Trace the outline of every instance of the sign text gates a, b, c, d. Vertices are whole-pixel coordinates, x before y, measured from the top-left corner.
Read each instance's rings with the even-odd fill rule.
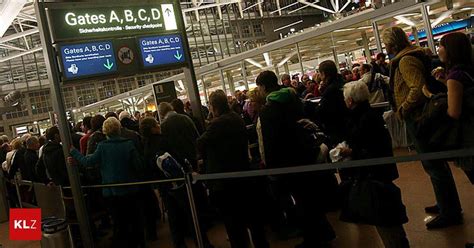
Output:
[[[137,4],[123,3],[123,1],[115,1],[108,4],[96,3],[90,5],[82,3],[56,3],[49,5],[48,12],[49,23],[52,25],[53,37],[53,42],[93,38],[104,38],[134,36],[148,34],[164,34],[172,32],[176,33],[183,29],[178,21],[182,14],[178,10],[179,1],[156,1]]]

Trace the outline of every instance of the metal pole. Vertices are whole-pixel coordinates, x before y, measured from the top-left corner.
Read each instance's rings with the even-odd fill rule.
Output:
[[[304,68],[302,60],[302,57],[300,51],[299,45],[297,42],[296,45],[297,53],[298,57],[301,70],[302,76],[304,75]]]
[[[235,94],[235,87],[232,75],[231,75],[230,71],[226,71],[226,73],[225,73],[227,78],[230,92],[233,97]]]
[[[338,72],[340,72],[340,67],[338,58],[336,49],[334,46],[332,49],[334,60],[335,63],[337,68]]]
[[[193,116],[196,117],[201,124],[204,125],[204,118],[201,109],[201,101],[195,73],[192,58],[189,47],[189,43],[185,29],[185,26],[182,14],[181,6],[179,3],[175,5],[177,9],[176,13],[178,17],[177,20],[183,31],[181,32],[183,44],[185,48],[187,66],[182,68],[183,69],[183,73],[185,77],[185,84],[189,99],[191,104],[191,108],[193,109]]]
[[[201,233],[197,211],[193,195],[192,186],[192,177],[191,173],[186,173],[185,179],[185,183],[189,201],[191,213],[192,214],[193,222],[196,234],[196,240],[198,244],[198,248],[202,248],[204,247],[202,238]]]
[[[223,90],[227,95],[227,91],[226,88],[225,79],[224,75],[223,70],[219,70],[221,82]]]
[[[20,191],[19,184],[18,180],[19,182],[17,175],[18,177],[18,172],[16,176],[15,176],[13,181],[14,181],[15,186],[18,198],[19,207],[22,208],[23,208],[23,207]]]
[[[429,17],[429,14],[427,9],[427,5],[426,4],[422,4],[422,6],[420,7],[422,15],[426,33],[427,43],[428,41],[428,46],[431,50],[433,54],[437,54],[436,49],[434,43],[431,24]]]
[[[384,50],[382,48],[381,38],[380,40],[380,35],[377,23],[378,22],[374,21],[372,23],[372,27],[375,38],[377,48],[377,52],[380,53]]]
[[[35,10],[37,17],[39,32],[43,49],[44,57],[47,68],[48,77],[51,82],[50,83],[53,107],[58,116],[58,125],[62,142],[63,153],[66,158],[69,156],[69,148],[71,144],[71,140],[64,103],[62,97],[60,76],[57,65],[57,61],[54,49],[52,45],[51,34],[47,21],[44,0],[35,0]],[[80,183],[78,168],[77,166],[66,166],[68,174],[75,207],[76,213],[80,228],[81,238],[84,247],[94,247],[87,210],[85,203],[83,194]]]
[[[242,61],[241,64],[241,69],[243,77],[243,79],[246,90],[249,90],[249,85],[247,79],[247,72],[246,68],[245,61]]]
[[[420,43],[418,35],[418,31],[416,27],[414,26],[410,27],[412,28],[412,33],[415,40],[416,45],[419,46],[420,46]]]
[[[367,35],[365,31],[362,31],[361,33],[362,41],[364,48],[366,60],[366,63],[370,63],[371,61],[371,57],[369,45],[369,41]]]

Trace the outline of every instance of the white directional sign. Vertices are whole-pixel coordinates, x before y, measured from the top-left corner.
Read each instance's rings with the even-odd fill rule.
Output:
[[[177,24],[173,6],[172,4],[161,4],[161,8],[164,22],[166,31],[167,30],[176,30],[177,28]]]

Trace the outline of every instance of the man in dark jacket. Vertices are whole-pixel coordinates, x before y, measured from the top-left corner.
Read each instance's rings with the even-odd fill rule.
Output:
[[[38,156],[37,152],[39,148],[39,141],[37,137],[35,136],[30,136],[26,141],[26,149],[24,155],[24,166],[20,167],[21,175],[22,175],[22,179],[27,180],[33,181],[36,179],[35,176],[35,167],[38,161]]]
[[[256,82],[259,88],[267,97],[267,103],[260,113],[261,133],[263,140],[263,155],[266,167],[271,168],[304,165],[315,163],[318,154],[307,151],[306,148],[311,144],[306,144],[302,138],[302,129],[297,122],[303,118],[303,107],[301,102],[293,91],[288,88],[280,89],[277,76],[272,71],[264,71],[257,77]],[[302,229],[304,241],[299,247],[318,247],[330,241],[335,238],[335,234],[325,215],[325,209],[323,205],[326,203],[318,190],[328,186],[323,184],[331,181],[331,175],[316,173],[306,173],[303,175],[286,175],[278,178],[279,188],[284,188],[289,191],[295,200],[299,217],[298,221]]]
[[[47,143],[43,146],[41,151],[41,155],[36,167],[37,175],[39,181],[47,184],[52,182],[57,185],[65,186],[69,185],[69,180],[67,172],[66,164],[62,148],[60,135],[59,130],[57,126],[53,126],[46,131]]]
[[[201,134],[205,131],[202,123],[198,121],[195,117],[185,112],[185,110],[184,103],[179,99],[174,99],[171,103],[171,104],[173,108],[176,113],[188,116],[193,122],[196,127],[197,131],[198,129],[199,134]],[[208,116],[204,116],[205,118]]]
[[[212,93],[209,98],[212,113],[214,117],[205,133],[198,140],[198,149],[204,160],[206,173],[216,173],[249,170],[248,143],[245,124],[238,114],[230,110],[226,94],[221,89]],[[255,188],[251,180],[239,179],[237,180],[221,180],[208,182],[211,200],[219,210],[223,218],[232,248],[245,248],[250,246],[247,228],[250,229],[253,242],[256,248],[263,248],[270,247],[265,237],[264,227],[257,209],[260,204],[257,203],[257,199],[254,195]]]

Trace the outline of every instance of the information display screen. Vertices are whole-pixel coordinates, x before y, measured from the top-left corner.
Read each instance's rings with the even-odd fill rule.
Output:
[[[116,60],[114,50],[111,41],[103,41],[99,42],[95,42],[76,44],[60,45],[61,63],[63,74],[66,80],[80,79],[81,78],[109,74],[117,72]]]
[[[142,37],[138,39],[142,62],[144,67],[147,68],[170,65],[176,64],[180,64],[186,62],[186,60],[181,35],[177,34],[173,34],[171,35],[166,35],[147,37]]]

